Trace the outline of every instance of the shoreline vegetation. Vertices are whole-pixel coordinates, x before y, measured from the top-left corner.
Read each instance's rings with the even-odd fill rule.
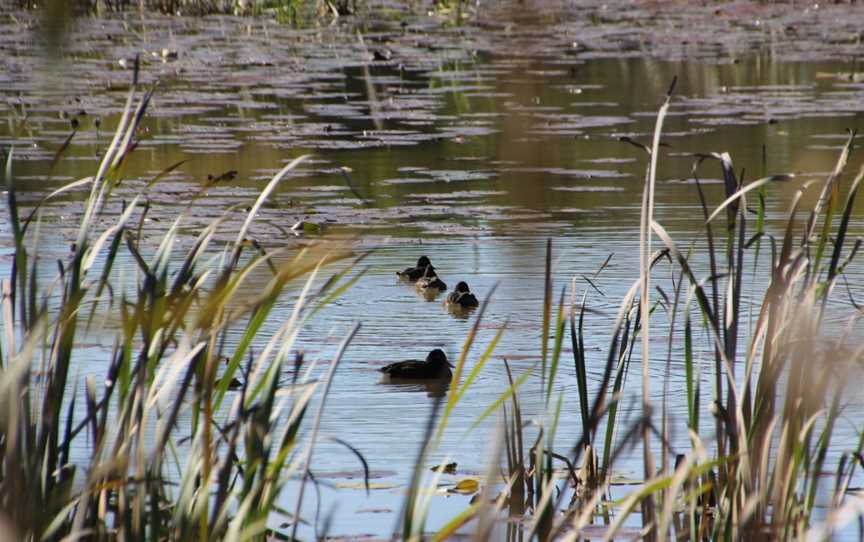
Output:
[[[234,15],[239,16],[273,16],[278,22],[300,27],[332,23],[340,18],[363,15],[371,9],[367,0],[69,0],[15,0],[14,4],[20,9],[42,13],[46,21],[61,26],[74,17],[101,16],[126,13],[154,13],[179,16]],[[443,14],[454,12],[455,22],[462,22],[464,13],[468,13],[469,5],[465,0],[436,0],[427,7],[432,11]],[[422,2],[407,1],[398,6],[398,10],[417,11],[424,7]],[[376,17],[381,15],[388,10],[376,9]]]
[[[547,243],[544,291],[537,294],[543,316],[538,364],[520,374],[489,361],[507,326],[501,326],[487,345],[474,345],[493,292],[484,299],[456,361],[449,393],[433,403],[395,537],[442,540],[468,524],[481,541],[500,528],[517,540],[578,540],[588,529],[614,539],[636,522],[644,539],[822,540],[860,520],[862,504],[852,485],[864,462],[864,428],[858,427],[857,446],[829,462],[829,452],[843,412],[848,376],[861,368],[864,350],[854,334],[858,310],[839,337],[824,333],[829,297],[837,292],[862,243],[847,234],[863,172],[845,171],[856,133],[851,132],[833,170],[823,182],[800,186],[781,236],[765,230],[765,202],[772,184],[794,180],[780,173],[745,183],[726,153],[694,155],[693,179],[705,226],[698,240],[707,244],[708,269],[690,262],[697,242],[675,239],[653,218],[655,185],[665,116],[674,94],[674,82],[658,113],[652,144],[641,146],[646,166],[640,224],[640,275],[620,302],[596,393],[592,394],[583,335],[591,317],[586,294],[553,282],[553,241]],[[0,538],[43,540],[77,539],[292,540],[302,521],[324,534],[328,525],[300,515],[330,384],[360,323],[350,330],[323,373],[294,352],[293,343],[303,325],[364,276],[363,259],[349,247],[319,243],[283,259],[278,248],[268,253],[247,235],[255,214],[278,184],[304,157],[293,160],[271,179],[249,210],[233,242],[218,248],[213,238],[225,218],[204,227],[189,251],[174,251],[188,208],[179,214],[152,255],[138,247],[148,206],[143,196],[122,202],[123,213],[109,218],[103,211],[124,179],[124,163],[135,149],[153,89],[141,92],[134,82],[112,141],[94,175],[54,191],[35,207],[25,208],[15,199],[15,149],[4,149],[4,178],[15,253],[3,280],[0,374]],[[483,371],[506,371],[510,384],[479,416],[473,427],[493,416],[499,420],[486,475],[466,490],[476,494],[473,504],[432,533],[426,523],[441,470],[429,476],[427,458],[438,449],[453,413]],[[38,257],[48,200],[81,185],[91,189],[69,257],[50,263]],[[655,348],[666,350],[667,376],[673,364],[672,340],[683,335],[687,420],[670,418],[666,390],[659,404],[652,399],[652,386],[647,367]],[[87,376],[80,396],[73,364],[86,336],[97,330],[113,337],[104,383]],[[617,458],[635,447],[643,456],[642,484],[622,499],[610,498]],[[529,434],[520,410],[520,388],[538,375],[547,412]],[[742,297],[760,259],[771,261],[769,285],[752,320],[741,311]],[[292,317],[269,337],[259,334],[277,299],[300,282]],[[563,405],[578,403],[582,437],[566,448],[555,445]],[[634,422],[621,422],[622,386],[627,377],[642,379],[641,414]],[[726,198],[721,203],[706,201],[699,178],[707,167],[722,172]],[[575,367],[578,397],[554,393],[564,363]],[[133,284],[115,285],[115,263],[121,255],[137,263]],[[690,435],[690,450],[674,457],[668,445],[672,422]],[[264,269],[272,275],[267,287],[251,296],[242,289],[251,274]],[[674,291],[663,291],[652,278],[658,265],[674,270]],[[90,451],[86,464],[76,464],[72,449],[83,445]],[[328,275],[325,266],[340,259],[352,261],[344,270]],[[350,443],[339,441],[355,455],[369,478],[367,461]],[[811,208],[801,207],[804,191],[820,194]],[[699,414],[709,408],[714,426],[701,427]],[[713,351],[710,364],[700,364],[698,351]],[[45,281],[45,265],[58,267],[54,280]],[[713,386],[703,389],[701,372],[710,372]],[[105,326],[106,313],[116,315],[117,327]],[[228,393],[234,379],[241,382],[238,394]],[[190,419],[189,434],[177,421]],[[562,354],[569,341],[573,359]],[[267,347],[253,349],[256,337]]]
[[[320,16],[331,15],[338,16],[355,14],[358,9],[358,0],[74,0],[66,2],[60,2],[56,0],[14,0],[20,9],[43,10],[49,13],[53,11],[64,11],[77,15],[97,15],[130,11],[143,11],[177,15],[209,15],[216,14],[257,15],[270,11],[292,9]]]

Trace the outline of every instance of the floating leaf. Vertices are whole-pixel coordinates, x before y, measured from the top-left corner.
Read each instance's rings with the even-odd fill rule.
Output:
[[[467,495],[475,493],[479,490],[479,482],[475,479],[463,479],[457,483],[455,487],[450,490],[453,492]]]
[[[291,230],[295,235],[299,235],[304,233],[311,234],[317,234],[321,232],[321,226],[317,224],[309,222],[303,221],[299,221],[292,226]]]

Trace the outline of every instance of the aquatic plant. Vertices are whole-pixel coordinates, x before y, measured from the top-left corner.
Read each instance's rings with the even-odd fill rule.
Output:
[[[479,539],[487,538],[502,517],[524,517],[528,539],[578,539],[593,525],[613,539],[636,521],[647,539],[825,538],[861,513],[849,490],[861,462],[864,433],[859,425],[857,447],[828,460],[844,403],[846,377],[864,353],[852,335],[860,308],[839,335],[827,332],[831,298],[861,245],[848,239],[850,219],[864,169],[843,189],[844,169],[855,138],[851,133],[834,170],[823,183],[801,186],[778,238],[768,232],[764,201],[772,184],[792,180],[789,175],[773,175],[745,184],[726,153],[694,156],[694,186],[705,220],[704,234],[684,248],[652,217],[663,123],[673,92],[669,90],[650,146],[635,143],[648,158],[641,216],[639,277],[621,298],[598,382],[590,384],[584,330],[590,319],[589,291],[555,290],[551,240],[547,245],[538,364],[514,376],[507,361],[496,367],[488,362],[507,325],[501,327],[476,362],[467,363],[492,293],[486,296],[462,348],[448,396],[433,405],[396,533],[407,541],[428,535],[426,519],[441,472],[425,478],[426,458],[439,448],[452,416],[484,369],[506,372],[509,384],[473,425],[498,414],[499,427],[478,496],[468,508],[434,533],[441,540],[473,520]],[[249,212],[233,242],[214,254],[216,233],[236,207],[204,229],[185,254],[174,248],[186,211],[177,217],[151,256],[142,247],[143,224],[149,207],[141,196],[120,205],[115,194],[152,94],[146,92],[135,107],[133,87],[116,133],[94,177],[72,183],[46,196],[47,200],[82,186],[90,186],[75,244],[48,282],[38,248],[43,231],[41,202],[25,216],[14,191],[12,150],[5,159],[9,220],[15,247],[10,275],[4,284],[0,387],[0,505],[17,531],[9,536],[53,539],[68,536],[202,538],[295,537],[324,402],[320,400],[310,428],[302,430],[317,390],[325,397],[352,330],[320,381],[300,356],[289,358],[301,325],[361,276],[342,270],[313,293],[322,265],[351,255],[344,247],[307,249],[286,262],[250,238],[249,225],[264,200],[301,159],[290,163],[271,180]],[[71,378],[88,335],[107,334],[113,343],[104,385],[89,375],[82,390]],[[688,450],[684,454],[669,445],[674,420],[668,415],[668,376],[675,366],[686,372]],[[257,350],[263,325],[290,282],[308,276],[290,319]],[[643,472],[638,489],[623,497],[611,488],[619,458],[640,443]],[[537,374],[547,415],[529,423],[523,418],[519,392]],[[637,420],[622,417],[622,394],[634,360],[640,368],[641,392]],[[720,165],[725,198],[712,210],[697,173],[705,163]],[[666,330],[663,403],[653,401],[649,363],[659,363],[652,335]],[[581,438],[563,448],[555,440],[567,400],[578,404]],[[568,331],[573,351],[577,396],[556,394]],[[770,253],[769,284],[763,293],[751,288],[763,248]],[[279,507],[275,501],[290,478],[300,481],[293,512]],[[240,294],[251,274],[272,273],[267,288],[250,298]],[[134,262],[135,282],[124,286],[115,269],[124,256]],[[654,278],[657,267],[669,263],[673,290]],[[90,454],[86,464],[76,464],[71,449],[84,441]],[[816,188],[820,194],[801,221],[803,193]],[[287,519],[292,534],[275,530],[276,517]],[[700,413],[710,409],[714,428],[703,428]],[[697,257],[696,245],[705,242],[707,265]],[[713,363],[706,369],[698,359],[707,350]],[[702,390],[704,373],[710,373],[712,390]],[[752,306],[742,302],[748,294],[762,296]],[[752,213],[747,201],[755,194],[759,205]],[[240,340],[228,340],[228,332],[240,328]],[[236,396],[229,391],[235,378],[241,388]],[[683,352],[672,345],[683,334]],[[290,368],[290,386],[279,378]]]
[[[697,156],[694,168],[695,187],[704,213],[709,263],[707,278],[699,278],[692,259],[693,243],[685,253],[661,225],[652,219],[653,187],[663,120],[672,90],[658,116],[643,200],[643,226],[653,231],[675,263],[679,274],[674,297],[665,299],[670,345],[667,351],[667,370],[672,361],[671,341],[682,312],[691,450],[677,459],[669,456],[666,399],[659,409],[650,401],[645,368],[649,365],[648,325],[658,305],[645,303],[651,289],[649,258],[643,258],[640,290],[643,382],[643,455],[645,459],[644,488],[627,499],[610,532],[621,525],[635,505],[642,504],[642,522],[652,540],[670,537],[741,539],[763,538],[788,539],[833,532],[838,507],[851,505],[842,482],[851,475],[861,451],[841,456],[824,526],[813,522],[817,491],[821,483],[828,450],[843,400],[846,376],[860,361],[862,353],[849,336],[858,318],[857,310],[850,318],[847,330],[832,337],[824,323],[830,295],[861,242],[846,246],[849,219],[864,169],[851,182],[845,202],[841,200],[840,181],[855,135],[851,133],[833,172],[824,180],[819,197],[808,213],[800,238],[795,239],[801,196],[815,185],[803,185],[796,194],[780,240],[765,231],[765,205],[758,207],[756,234],[748,233],[748,194],[769,184],[791,180],[791,175],[773,175],[745,184],[735,173],[730,155],[715,153]],[[757,317],[748,329],[743,302],[751,253],[755,273],[762,238],[770,240],[770,282],[755,309]],[[701,391],[692,305],[696,306],[707,348],[714,351],[713,396],[707,404]],[[723,175],[726,198],[711,214],[696,171],[704,160],[718,161]],[[712,443],[699,432],[698,415],[701,409],[711,409],[716,424]],[[726,218],[719,241],[715,238],[714,223],[721,215]],[[657,471],[650,451],[653,444],[663,450]],[[642,237],[643,257],[651,254],[650,235]]]
[[[249,14],[258,14],[268,11],[274,11],[279,18],[286,17],[294,24],[299,18],[317,14],[320,18],[353,14],[358,10],[358,0],[142,0],[78,0],[61,2],[54,0],[17,0],[17,4],[22,8],[35,9],[45,9],[49,16],[68,16],[75,13],[84,14],[114,12],[145,9],[168,14],[200,15],[220,13],[244,15]]]
[[[587,295],[576,304],[575,280],[571,293],[572,305],[567,316],[564,288],[553,316],[551,241],[547,248],[540,373],[548,413],[538,424],[537,439],[528,445],[518,399],[519,385],[504,362],[512,387],[492,406],[502,408],[501,444],[489,459],[496,466],[503,449],[507,466],[503,476],[489,475],[486,486],[500,488],[498,499],[481,498],[437,534],[439,539],[475,518],[481,539],[489,533],[488,518],[528,515],[525,538],[579,540],[588,527],[601,528],[605,539],[617,538],[638,509],[641,536],[651,540],[682,539],[825,539],[863,515],[859,498],[850,495],[850,483],[863,461],[864,427],[855,425],[859,443],[829,465],[829,449],[840,419],[849,374],[860,368],[864,352],[853,333],[861,313],[856,303],[846,326],[832,336],[826,325],[830,296],[860,248],[861,240],[848,241],[849,222],[864,168],[854,177],[844,195],[840,184],[856,133],[851,133],[832,172],[820,186],[809,182],[798,189],[779,239],[767,231],[764,200],[755,211],[755,233],[748,231],[748,194],[764,198],[767,185],[792,180],[792,175],[771,175],[746,184],[734,171],[731,157],[724,153],[697,155],[693,169],[696,191],[705,217],[708,268],[701,277],[694,257],[698,236],[685,251],[652,216],[663,121],[672,96],[674,82],[659,113],[651,147],[634,143],[648,155],[641,217],[640,276],[621,301],[597,392],[589,398],[583,333]],[[672,455],[667,382],[676,355],[672,338],[683,334],[683,368],[686,373],[688,452]],[[613,498],[611,487],[617,459],[640,440],[644,471],[639,488],[622,498]],[[659,328],[659,314],[664,314],[668,331],[663,402],[658,406],[651,398],[649,331]],[[641,416],[623,428],[618,415],[624,381],[634,359],[642,366]],[[553,448],[563,400],[579,401],[582,437],[565,454]],[[579,397],[552,396],[568,319]],[[770,245],[770,279],[749,323],[742,300],[757,272],[762,241]],[[723,175],[726,198],[711,212],[697,172],[706,160],[718,163]],[[713,351],[713,393],[703,392],[699,351]],[[671,295],[652,279],[652,268],[667,260],[675,274]],[[799,217],[803,192],[817,188],[821,191],[803,223]],[[712,432],[700,427],[700,412],[710,410],[716,422]],[[563,477],[554,476],[553,459],[560,459],[567,468]],[[720,217],[726,217],[719,236],[714,230]],[[652,303],[648,293],[657,289],[661,299]],[[663,244],[659,251],[652,250],[654,236]]]
[[[0,354],[0,538],[22,540],[97,539],[259,539],[288,536],[276,531],[286,521],[295,532],[320,421],[334,372],[357,327],[347,334],[323,377],[294,350],[294,341],[306,321],[362,276],[350,265],[316,287],[323,265],[352,256],[345,247],[310,246],[286,258],[280,250],[247,252],[247,247],[261,245],[250,238],[250,226],[267,197],[305,157],[294,159],[275,175],[247,211],[234,240],[214,250],[219,229],[244,207],[234,206],[203,229],[186,252],[177,252],[179,231],[193,204],[180,211],[152,254],[143,247],[144,223],[150,207],[143,194],[118,203],[114,190],[124,182],[124,164],[137,144],[137,131],[153,93],[147,90],[136,102],[137,90],[134,83],[114,136],[94,176],[57,188],[26,214],[17,200],[13,175],[14,149],[6,151],[4,172],[14,253],[8,277],[3,280],[2,317],[4,332]],[[39,243],[51,225],[42,223],[42,202],[85,186],[90,188],[71,253],[57,261],[53,278],[44,269]],[[303,283],[289,319],[266,334],[263,327],[290,283]],[[276,501],[290,478],[301,480],[294,511],[283,510]],[[265,287],[248,296],[244,287],[254,273],[271,273]],[[95,338],[109,343],[102,361],[85,346]],[[104,379],[89,373],[81,386],[77,379],[86,358],[88,370],[104,366]],[[127,261],[134,269],[117,270]],[[316,400],[316,414],[308,412]]]

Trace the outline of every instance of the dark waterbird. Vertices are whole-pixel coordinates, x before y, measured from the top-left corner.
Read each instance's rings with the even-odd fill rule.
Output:
[[[426,268],[422,277],[415,282],[416,286],[422,290],[426,291],[433,290],[443,291],[447,289],[447,285],[440,279],[432,266],[428,265]]]
[[[425,360],[407,360],[394,363],[379,369],[385,376],[385,380],[449,380],[452,375],[451,369],[453,366],[449,362],[444,352],[440,349],[434,349],[427,356]]]
[[[445,303],[448,307],[453,308],[469,309],[479,306],[479,302],[475,295],[471,293],[469,287],[466,282],[460,281],[456,286],[453,292],[448,295]]]
[[[411,282],[415,282],[422,277],[423,277],[427,267],[431,267],[431,262],[427,256],[423,255],[418,260],[416,266],[407,268],[403,271],[397,271],[396,275],[403,279]]]

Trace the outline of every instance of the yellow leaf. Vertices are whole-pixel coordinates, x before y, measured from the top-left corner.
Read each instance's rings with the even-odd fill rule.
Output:
[[[477,480],[473,479],[464,479],[459,481],[453,489],[454,492],[465,494],[471,494],[477,492],[479,488],[479,484]]]

